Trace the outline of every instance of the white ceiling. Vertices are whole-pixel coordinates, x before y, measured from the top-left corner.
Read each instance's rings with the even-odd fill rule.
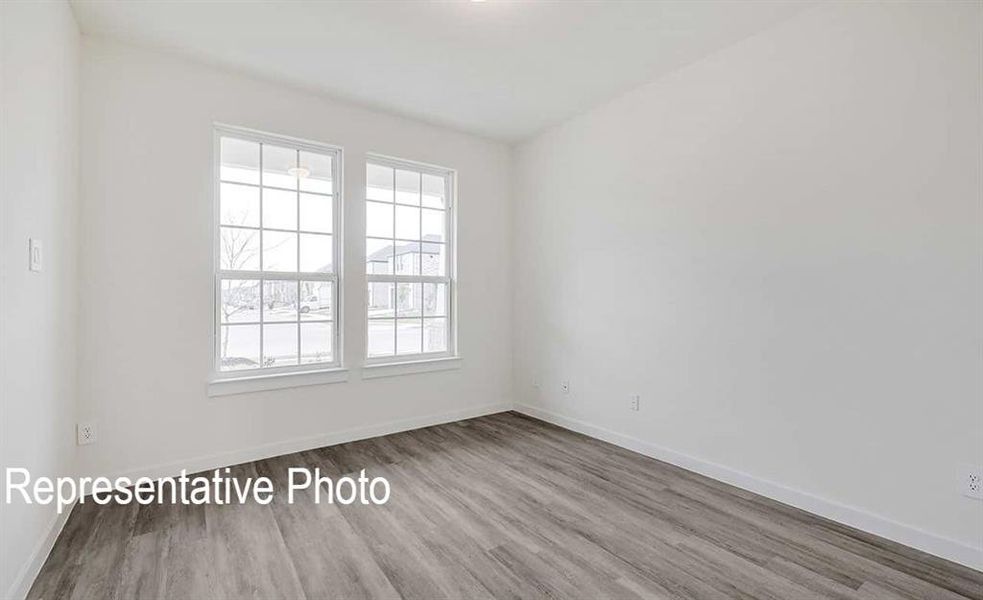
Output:
[[[384,1],[342,2],[123,0],[72,0],[72,6],[83,33],[100,35],[158,48],[416,118],[505,141],[519,140],[639,85],[762,30],[806,7],[806,3],[783,0],[621,1],[593,2],[561,1]]]

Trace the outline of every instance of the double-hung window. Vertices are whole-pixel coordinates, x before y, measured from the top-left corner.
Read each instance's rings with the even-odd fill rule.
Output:
[[[340,259],[339,198],[340,149],[330,146],[233,128],[217,127],[216,131],[215,320],[215,370],[218,376],[292,372],[325,368],[340,365],[338,264]]]
[[[455,187],[453,171],[380,157],[369,157],[366,169],[367,358],[370,364],[452,356],[455,351],[453,330],[454,300],[453,197]]]

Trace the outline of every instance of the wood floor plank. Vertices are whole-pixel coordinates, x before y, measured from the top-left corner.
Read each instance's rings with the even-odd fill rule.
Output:
[[[115,597],[122,599],[135,598],[165,598],[167,556],[169,549],[169,534],[165,529],[133,536],[129,539],[124,552],[124,558],[121,570],[119,587],[116,591]]]
[[[859,588],[859,598],[862,600],[918,600],[913,596],[909,596],[871,582],[866,582]]]
[[[94,531],[76,557],[72,558],[80,565],[70,598],[113,598],[117,596],[122,576],[122,566],[125,561],[127,545],[132,535],[137,513],[137,504],[121,505],[111,503],[104,505],[96,505],[95,517],[91,522]]]
[[[276,525],[270,506],[248,502],[243,504],[206,504],[206,524],[211,553],[215,575],[214,580],[219,595],[224,598],[304,598],[304,593],[280,532]],[[243,481],[248,478],[257,476],[254,463],[233,467],[231,476]]]
[[[80,504],[75,508],[28,595],[32,599],[174,598],[199,600],[361,598],[409,599],[506,598],[602,598],[675,600],[773,599],[896,600],[983,600],[983,573],[944,561],[682,469],[516,413],[499,414],[287,455],[232,467],[233,478],[268,476],[276,488],[272,504],[186,506],[154,503],[146,506]],[[298,492],[293,503],[286,502],[289,467],[319,468],[324,477],[356,476],[364,468],[368,477],[385,476],[391,484],[391,500],[384,506],[315,503],[314,488]]]
[[[315,489],[296,490],[292,503],[288,502],[288,472],[291,467],[307,466],[312,467],[320,463],[304,454],[299,462],[296,457],[284,456],[256,462],[257,475],[269,477],[274,485],[272,512],[286,548],[307,598],[399,598],[398,594],[378,566],[364,542],[351,528],[335,505],[315,502]]]
[[[170,529],[168,533],[168,546],[164,574],[164,590],[161,597],[171,599],[220,600],[225,598],[212,557],[214,540],[189,536],[179,529]]]

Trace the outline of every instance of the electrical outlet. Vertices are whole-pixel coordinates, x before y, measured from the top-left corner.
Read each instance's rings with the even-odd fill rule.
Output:
[[[97,431],[95,422],[91,422],[77,423],[77,444],[81,445],[94,444],[97,440]]]
[[[570,385],[569,381],[565,380],[561,382],[561,389],[564,394],[568,394],[570,391]]]
[[[632,395],[630,402],[630,407],[632,411],[640,411],[640,395]]]
[[[976,499],[983,499],[983,467],[965,464],[960,467],[960,480],[959,478],[960,491],[964,496]]]

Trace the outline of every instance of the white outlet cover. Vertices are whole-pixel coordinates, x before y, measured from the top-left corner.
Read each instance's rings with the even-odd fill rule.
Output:
[[[95,443],[97,440],[97,430],[95,422],[82,422],[77,424],[77,441],[78,445],[85,445]]]
[[[965,464],[960,465],[959,478],[960,493],[966,497],[983,500],[983,466]]]

